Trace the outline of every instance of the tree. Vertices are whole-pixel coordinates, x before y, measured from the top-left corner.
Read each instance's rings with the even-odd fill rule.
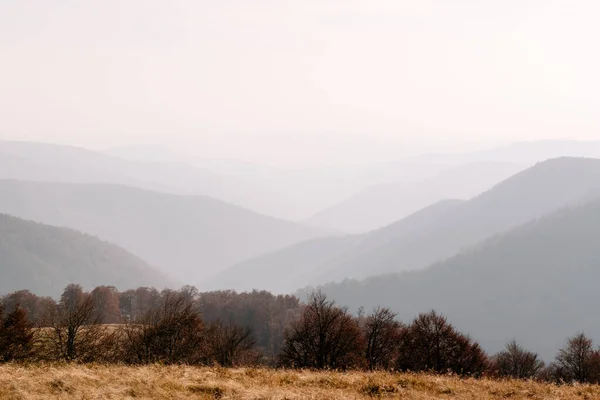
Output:
[[[5,310],[14,310],[17,306],[25,311],[28,318],[33,324],[39,326],[50,308],[55,307],[56,303],[55,301],[48,297],[40,297],[27,290],[22,290],[13,292],[3,297],[2,300]]]
[[[208,353],[211,360],[215,362],[220,366],[229,367],[242,364],[250,363],[255,343],[252,334],[251,328],[247,327],[246,328],[234,325],[225,325],[220,320],[211,325],[207,332],[208,342]]]
[[[594,349],[592,340],[586,337],[582,332],[568,339],[566,347],[559,350],[555,362],[556,366],[555,370],[558,377],[563,381],[590,382],[598,382],[600,378],[600,353]]]
[[[274,361],[275,356],[280,353],[286,327],[300,315],[300,304],[299,299],[293,296],[283,295],[276,296],[266,291],[254,291],[245,293],[237,293],[233,291],[220,291],[201,293],[196,296],[196,303],[204,321],[208,324],[220,321],[225,325],[229,324],[251,328],[256,347],[263,353],[264,357],[263,361]]]
[[[398,370],[429,371],[440,373],[452,372],[462,375],[478,375],[484,372],[487,367],[487,357],[478,343],[474,342],[467,336],[456,331],[452,325],[448,323],[447,318],[432,311],[426,314],[420,314],[402,334],[399,346],[399,354],[397,364]]]
[[[165,291],[164,295],[163,304],[161,308],[149,311],[144,315],[126,325],[123,334],[125,338],[125,360],[132,363],[144,363],[162,362],[171,364],[180,363],[195,364],[206,358],[205,341],[205,331],[203,322],[190,299],[185,295],[177,292]]]
[[[521,379],[530,379],[536,377],[544,367],[544,362],[540,360],[537,354],[532,352],[527,351],[517,344],[514,339],[505,345],[505,350],[498,353],[492,359],[492,370],[500,376]]]
[[[378,308],[374,310],[373,314],[367,317],[362,328],[365,343],[366,347],[365,352],[365,356],[368,368],[372,370],[377,369],[390,369],[393,365],[397,356],[397,345],[400,339],[402,329],[404,329],[401,323],[396,320],[396,315],[387,308]]]
[[[123,316],[125,320],[131,321],[145,315],[149,312],[157,309],[161,307],[161,295],[158,290],[154,288],[141,287],[135,290],[130,290],[120,294],[120,298],[119,300],[122,318]]]
[[[28,320],[26,311],[17,305],[13,311],[4,316],[4,307],[0,304],[0,362],[5,362],[25,359],[31,354],[33,346],[33,331],[31,323]]]
[[[332,301],[328,301],[325,295],[319,291],[309,295],[308,303],[304,308],[299,319],[292,324],[285,334],[283,348],[279,359],[284,366],[299,368],[336,369],[343,369],[356,366],[361,363],[364,348],[360,329],[356,320],[348,313],[347,309],[338,307]]]
[[[102,353],[114,338],[114,334],[110,333],[107,328],[101,325],[101,320],[98,315],[94,316],[95,304],[94,300],[90,294],[84,292],[80,285],[71,284],[66,287],[57,306],[50,310],[46,318],[47,324],[50,328],[41,331],[45,343],[49,343],[49,352],[48,357],[68,361],[92,361],[101,357]]]
[[[121,317],[119,293],[115,287],[111,286],[98,286],[90,294],[94,302],[94,313],[93,318],[101,320],[105,324],[115,324],[120,323],[122,319]]]

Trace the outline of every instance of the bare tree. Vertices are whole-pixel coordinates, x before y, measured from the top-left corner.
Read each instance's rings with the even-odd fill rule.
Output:
[[[161,308],[149,311],[141,317],[127,324],[123,329],[122,335],[125,341],[125,354],[126,361],[134,363],[150,363],[154,362],[177,363],[197,363],[205,358],[205,331],[203,322],[190,299],[184,294],[173,292],[164,292],[163,304]]]
[[[597,382],[600,378],[600,355],[598,351],[594,349],[592,340],[581,333],[568,339],[566,347],[559,350],[555,363],[555,372],[558,378],[564,381],[589,382]]]
[[[325,295],[320,291],[311,294],[305,307],[299,319],[293,323],[286,332],[280,360],[283,365],[296,368],[341,369],[352,367],[359,365],[363,359],[363,345],[361,332],[357,322],[344,308],[337,307],[334,302],[328,301]]]
[[[94,300],[88,293],[84,293],[80,285],[71,284],[66,287],[57,306],[49,310],[45,323],[49,328],[41,329],[42,341],[48,348],[48,357],[56,359],[61,359],[67,361],[92,361],[98,359],[107,343],[112,337],[107,328],[102,326],[100,316],[94,316],[95,304]]]
[[[505,350],[498,353],[492,359],[492,370],[500,376],[509,377],[519,379],[530,379],[536,377],[544,367],[544,362],[540,360],[537,354],[523,349],[514,339],[505,345]]]
[[[397,349],[401,334],[404,328],[402,324],[396,320],[396,314],[387,308],[377,308],[371,315],[367,317],[362,327],[366,347],[365,356],[368,368],[372,370],[377,369],[390,369],[393,365],[397,356]]]
[[[448,323],[447,318],[432,311],[428,313],[419,315],[403,333],[399,346],[399,355],[397,365],[399,370],[428,371],[440,373],[452,372],[463,375],[479,375],[487,369],[487,357],[479,345],[468,337],[456,331],[452,325]]]
[[[255,341],[254,341],[251,328],[232,325],[225,325],[220,320],[211,325],[207,332],[208,342],[208,354],[211,360],[215,362],[220,366],[229,367],[242,364],[250,363],[257,358],[254,352]]]

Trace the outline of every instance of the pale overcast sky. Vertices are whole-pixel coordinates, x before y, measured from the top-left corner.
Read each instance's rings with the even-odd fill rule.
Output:
[[[600,3],[596,1],[508,0],[255,0],[96,0],[1,0],[0,5],[0,138],[70,143],[95,148],[134,144],[169,144],[205,157],[264,159],[270,161],[335,158],[341,160],[389,158],[403,149],[422,147],[435,150],[486,143],[559,138],[600,139],[600,55],[597,43],[600,36]]]

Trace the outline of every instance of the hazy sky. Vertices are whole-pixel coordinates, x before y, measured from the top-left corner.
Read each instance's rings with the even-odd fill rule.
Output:
[[[413,149],[439,150],[526,139],[555,138],[599,139],[600,54],[596,48],[600,32],[600,4],[596,1],[508,0],[361,0],[181,0],[110,0],[86,1],[64,0],[1,0],[0,5],[0,138],[66,142],[96,148],[140,143],[163,144],[204,157],[240,158],[276,162],[386,159]]]

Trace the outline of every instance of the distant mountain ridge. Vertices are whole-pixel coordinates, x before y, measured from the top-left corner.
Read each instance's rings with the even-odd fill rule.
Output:
[[[600,159],[560,158],[540,163],[504,181],[469,201],[437,204],[396,223],[365,235],[357,242],[346,241],[347,247],[327,258],[312,257],[308,254],[298,255],[298,249],[305,248],[308,252],[318,244],[297,245],[293,248],[280,250],[275,254],[262,257],[239,265],[221,274],[220,285],[225,285],[227,273],[234,273],[238,276],[247,276],[242,287],[273,288],[279,281],[277,277],[299,266],[294,262],[295,258],[304,260],[303,270],[307,272],[297,284],[319,284],[347,279],[360,279],[373,275],[424,268],[434,263],[450,257],[494,235],[502,233],[522,224],[552,213],[563,207],[576,205],[600,196]],[[257,270],[281,271],[268,276],[261,281],[251,279]],[[318,254],[329,254],[322,248]]]
[[[306,223],[311,225],[349,233],[364,233],[391,224],[429,205],[434,204],[444,199],[469,199],[479,194],[505,179],[527,168],[527,165],[521,164],[494,162],[480,162],[453,167],[439,173],[433,177],[418,182],[406,183],[392,183],[382,184],[370,187],[341,203],[320,212],[307,220]]]
[[[321,288],[334,300],[355,310],[362,306],[368,310],[382,304],[392,307],[402,320],[411,320],[417,313],[434,309],[447,315],[454,324],[474,337],[490,352],[500,351],[507,341],[515,339],[527,348],[540,353],[547,361],[564,342],[564,338],[582,330],[596,341],[600,339],[600,321],[594,317],[600,296],[597,284],[600,280],[600,250],[597,243],[600,232],[600,200],[596,199],[579,205],[570,206],[517,227],[489,239],[427,269],[399,274],[390,274],[371,277],[361,281],[348,281],[325,285]]]
[[[72,183],[100,183],[117,184],[174,194],[208,196],[264,214],[295,221],[304,221],[325,209],[344,202],[367,188],[380,185],[413,184],[431,179],[440,173],[469,164],[485,163],[516,164],[526,166],[557,156],[600,157],[600,142],[548,141],[521,143],[478,152],[450,154],[431,154],[364,165],[290,170],[283,168],[235,165],[230,162],[199,162],[191,166],[168,154],[168,149],[154,149],[158,154],[145,161],[142,153],[137,158],[135,148],[131,160],[77,147],[33,142],[0,141],[0,179]],[[380,227],[444,198],[468,198],[477,193],[470,191],[456,191],[452,190],[411,204],[409,196],[399,199],[398,210],[391,209],[391,214],[383,213],[382,221],[358,218],[355,222],[335,217],[335,224],[322,225],[337,231],[364,232],[371,228]],[[335,228],[340,221],[351,229]],[[139,152],[148,152],[142,148]]]
[[[146,262],[115,245],[73,230],[51,226],[24,220],[4,214],[0,214],[0,295],[25,288],[39,295],[58,296],[68,283],[78,283],[89,289],[102,285],[116,286],[120,289],[136,288],[140,286],[151,286],[159,288],[175,285],[175,281],[150,266]]]
[[[336,265],[357,255],[369,252],[396,240],[400,240],[411,235],[417,234],[463,202],[458,200],[446,200],[435,204],[387,227],[365,234],[327,237],[319,238],[304,242],[246,261],[227,269],[208,282],[208,288],[234,288],[238,290],[266,289],[275,292],[287,292],[295,290],[300,286],[312,283],[327,282],[320,279],[327,273],[326,266],[331,265]]]
[[[319,236],[321,231],[294,223],[262,215],[211,198],[200,196],[183,196],[161,193],[124,186],[105,184],[78,184],[29,182],[10,180],[0,180],[0,212],[53,225],[63,226],[79,230],[118,244],[181,281],[196,285],[226,267],[246,259]]]

